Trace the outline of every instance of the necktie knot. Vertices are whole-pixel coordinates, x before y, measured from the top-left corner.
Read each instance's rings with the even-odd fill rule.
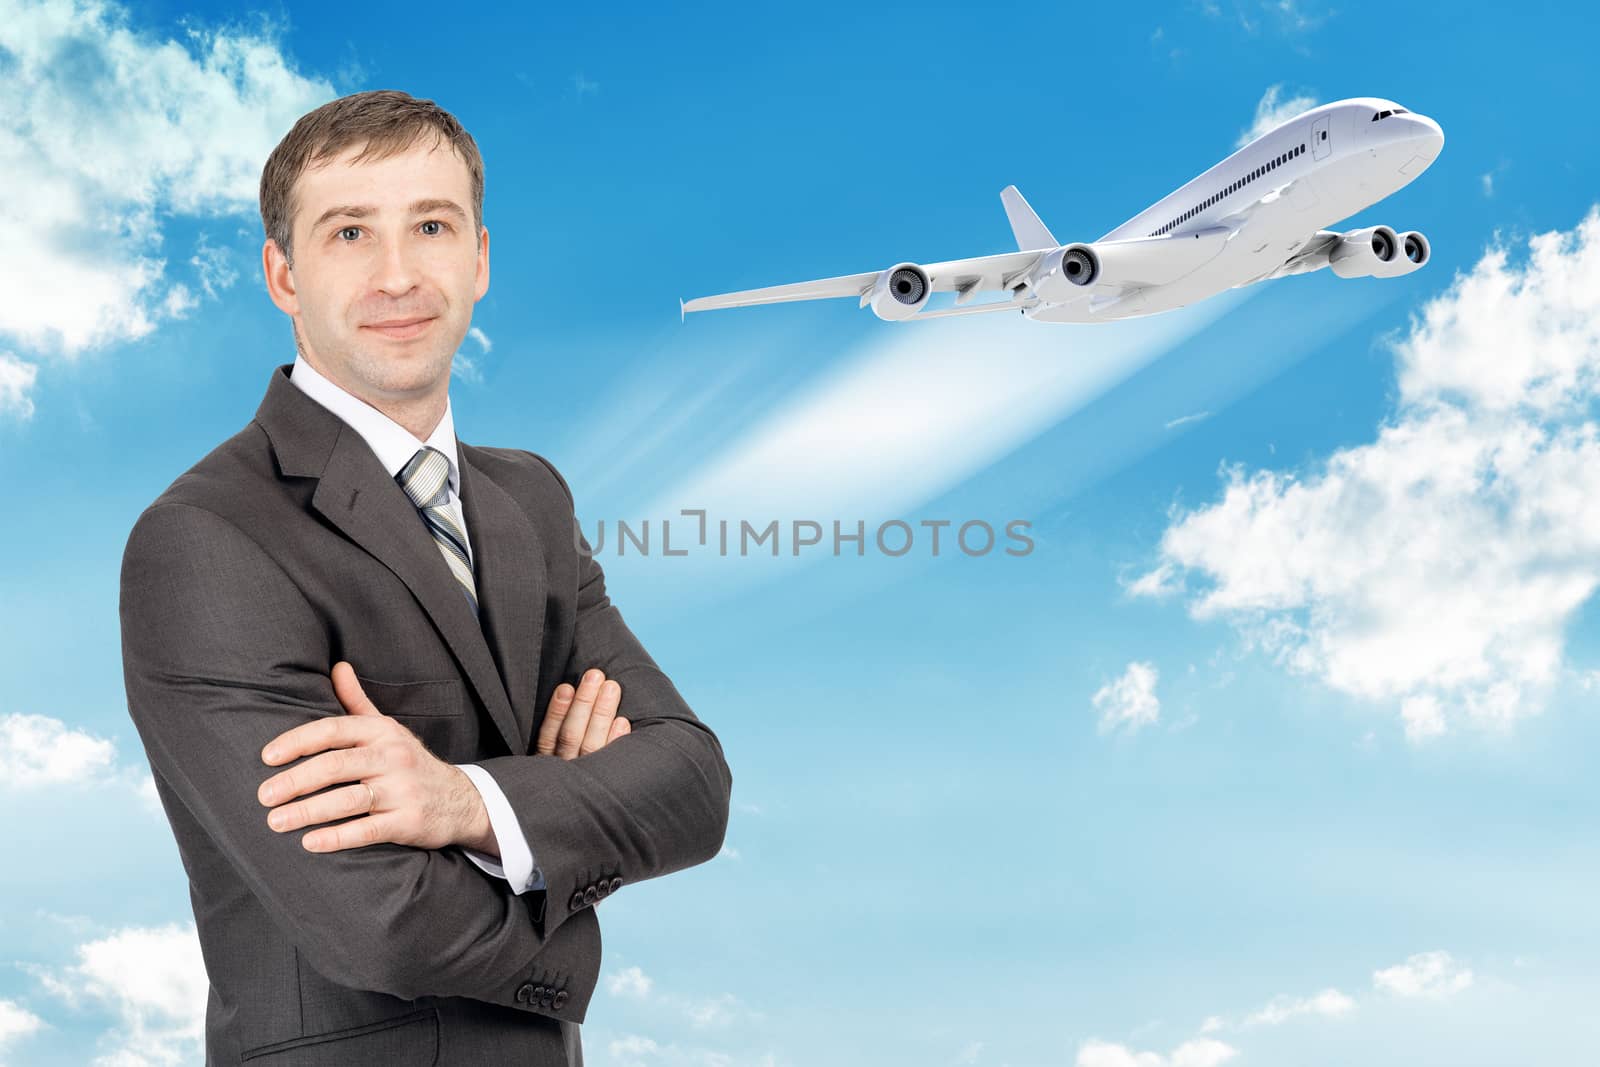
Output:
[[[449,459],[438,449],[428,446],[418,450],[402,469],[397,477],[408,496],[418,508],[442,505],[448,498]]]

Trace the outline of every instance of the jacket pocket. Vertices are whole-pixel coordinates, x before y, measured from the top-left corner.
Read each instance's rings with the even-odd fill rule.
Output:
[[[242,1052],[241,1061],[257,1067],[358,1067],[371,1064],[386,1067],[436,1067],[439,1048],[439,1020],[436,1007],[427,1007],[393,1018],[350,1028],[273,1043]]]
[[[358,674],[357,678],[364,693],[384,715],[433,717],[466,715],[469,711],[471,702],[463,680],[448,679],[390,682],[367,678]]]

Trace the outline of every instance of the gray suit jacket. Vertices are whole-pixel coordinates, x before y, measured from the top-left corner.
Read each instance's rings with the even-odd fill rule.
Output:
[[[717,737],[694,714],[609,603],[601,568],[578,533],[568,485],[544,459],[527,451],[459,445],[460,497],[474,546],[481,626],[413,505],[358,433],[290,383],[288,364],[276,367],[254,420],[173,482],[136,520],[122,559],[120,612],[126,696],[185,867],[208,976],[207,1064],[324,1065],[582,1064],[579,1033],[602,962],[596,902],[620,886],[699,864],[721,850],[732,780]],[[507,794],[548,886],[519,896],[453,846],[435,851],[387,843],[323,854],[304,850],[301,831],[273,832],[256,789],[276,772],[259,755],[267,740],[298,724],[343,712],[329,674],[336,661],[349,660],[374,704],[415,733],[443,761],[482,765]],[[577,760],[528,754],[554,687],[593,666],[620,682],[632,732]]]

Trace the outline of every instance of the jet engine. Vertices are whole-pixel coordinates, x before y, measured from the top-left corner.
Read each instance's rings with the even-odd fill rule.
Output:
[[[1375,273],[1380,277],[1393,277],[1411,273],[1426,263],[1430,255],[1430,247],[1424,235],[1417,231],[1408,231],[1397,236],[1401,252]]]
[[[924,269],[914,263],[904,262],[895,265],[881,273],[876,280],[867,300],[876,315],[882,320],[895,321],[911,318],[924,307],[932,293],[932,281]]]
[[[1075,244],[1056,248],[1047,254],[1033,273],[1031,284],[1032,291],[1040,298],[1050,303],[1065,303],[1086,295],[1086,288],[1095,282],[1101,273],[1100,259],[1091,246],[1084,244]]]
[[[1355,278],[1373,276],[1390,276],[1407,271],[1399,239],[1392,229],[1383,225],[1379,225],[1346,232],[1328,254],[1329,267],[1341,278]]]
[[[1420,231],[1408,231],[1400,235],[1402,249],[1405,259],[1413,265],[1410,269],[1415,269],[1424,265],[1429,260],[1431,253],[1431,247],[1425,236]]]

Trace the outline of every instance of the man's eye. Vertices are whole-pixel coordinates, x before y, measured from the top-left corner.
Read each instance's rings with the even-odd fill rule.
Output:
[[[359,234],[361,228],[354,226],[350,226],[339,229],[336,234],[341,237],[345,234],[350,233]]]
[[[447,225],[440,220],[429,220],[420,225],[427,226],[437,226],[444,227]]]

